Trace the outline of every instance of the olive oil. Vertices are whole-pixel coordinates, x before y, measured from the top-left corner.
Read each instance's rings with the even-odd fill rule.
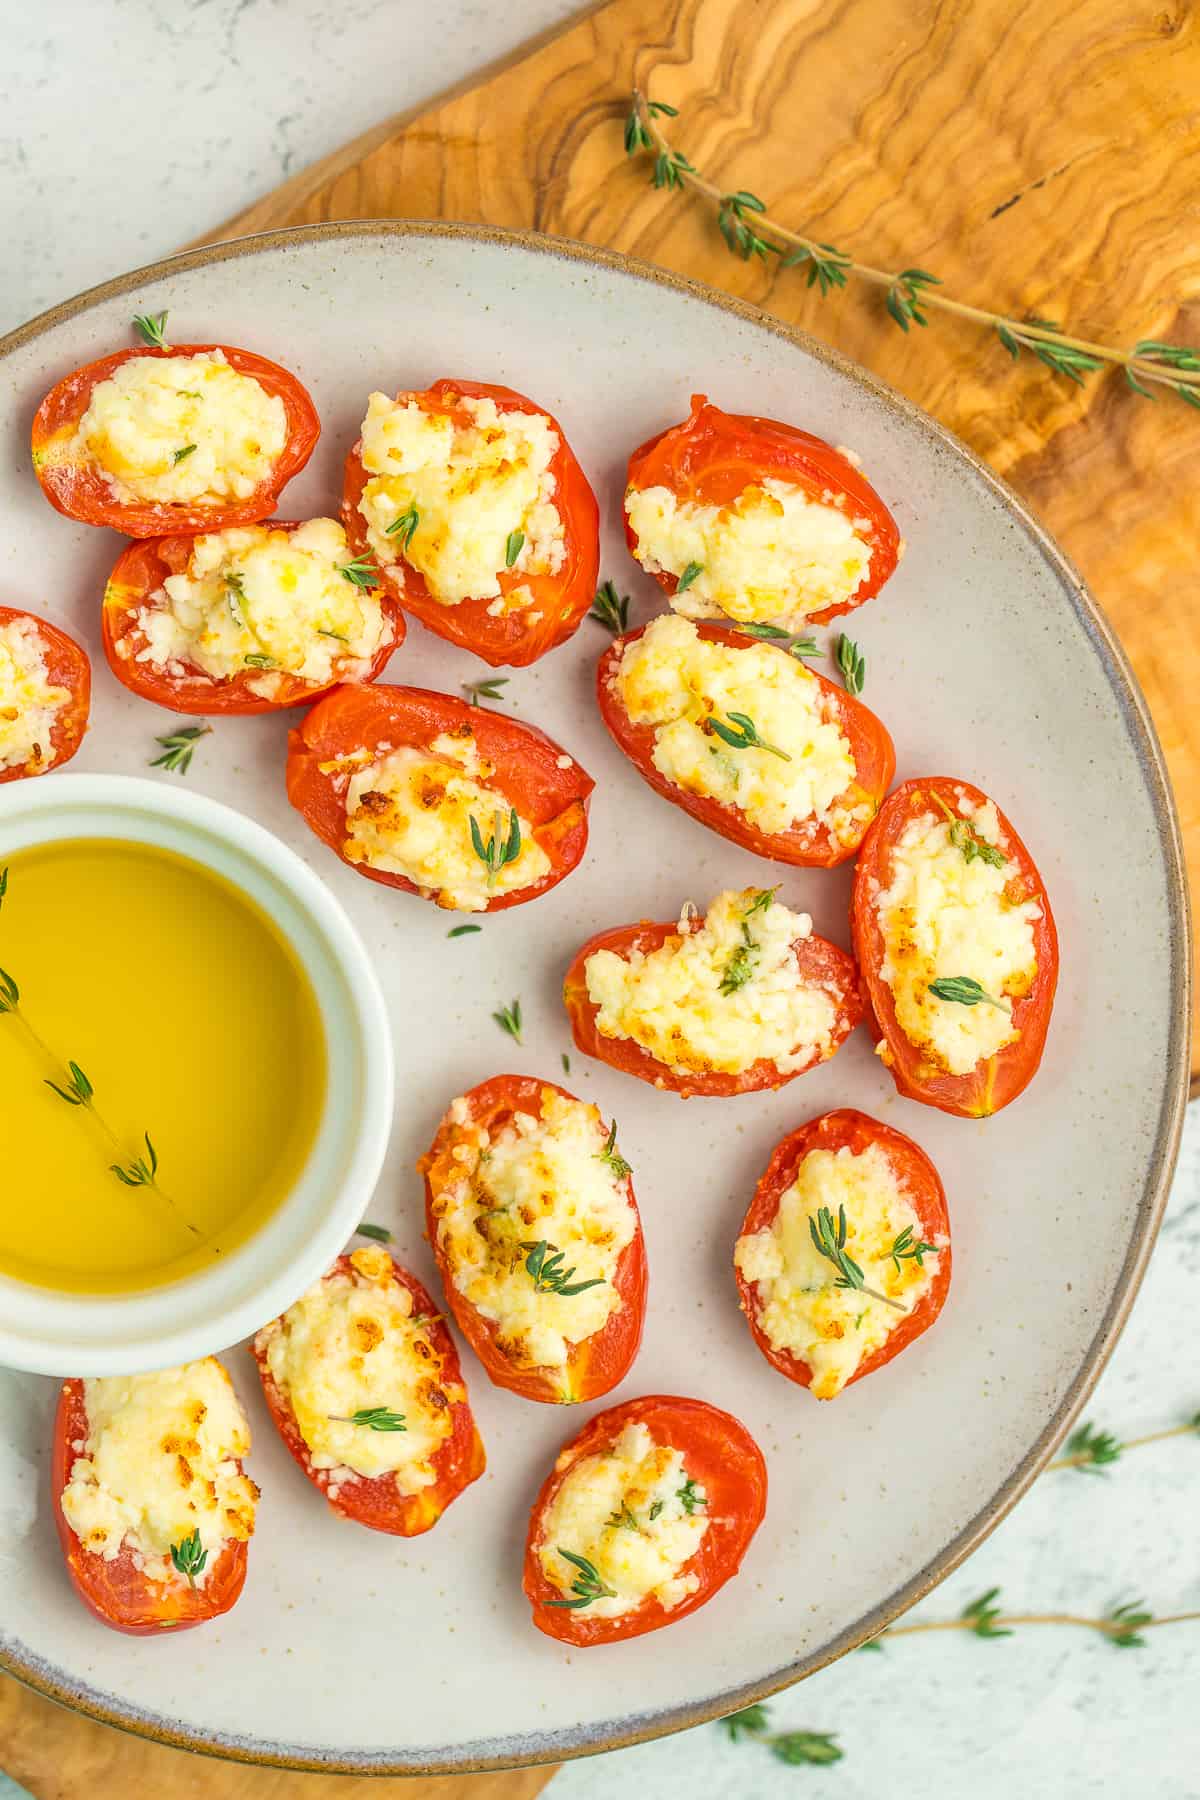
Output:
[[[143,843],[95,838],[34,846],[0,858],[0,1273],[59,1291],[120,1294],[162,1286],[205,1267],[246,1240],[277,1208],[294,1184],[315,1140],[326,1089],[326,1048],[319,1010],[307,975],[267,914],[224,879],[191,859]]]

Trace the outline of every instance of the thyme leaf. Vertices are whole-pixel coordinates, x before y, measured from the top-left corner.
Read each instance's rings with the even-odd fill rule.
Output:
[[[199,741],[203,736],[211,734],[212,728],[207,725],[196,725],[183,728],[173,733],[157,737],[155,741],[163,748],[163,754],[151,760],[150,767],[162,767],[168,771],[186,774],[190,767],[193,755]]]
[[[396,536],[402,551],[407,552],[420,521],[420,514],[416,506],[411,504],[387,529],[385,535]]]
[[[1011,1012],[1011,1002],[991,996],[974,978],[963,976],[938,978],[928,984],[927,991],[945,1002],[971,1006],[984,1003],[1006,1012]]]
[[[531,1242],[521,1242],[520,1249],[526,1253],[525,1268],[532,1279],[536,1293],[555,1293],[563,1297],[572,1297],[597,1285],[604,1285],[604,1277],[593,1278],[577,1283],[571,1282],[576,1270],[574,1266],[564,1269],[564,1253],[545,1239]]]
[[[693,561],[688,563],[677,579],[676,593],[683,593],[692,585],[703,571],[704,564]]]
[[[615,1597],[615,1591],[604,1583],[594,1565],[588,1560],[559,1546],[557,1553],[578,1571],[571,1585],[570,1591],[574,1598],[546,1602],[550,1606],[569,1609],[580,1609],[600,1598]]]
[[[498,876],[505,866],[515,861],[520,854],[522,841],[519,818],[515,806],[510,810],[507,837],[503,836],[505,825],[502,812],[498,809],[494,816],[493,832],[485,843],[477,821],[472,813],[469,820],[471,841],[474,852],[487,868],[487,887],[493,889]]]
[[[839,635],[835,655],[836,664],[841,674],[846,691],[854,697],[862,692],[865,680],[865,658],[856,643],[843,633]]]
[[[521,1031],[522,1031],[521,1008],[519,999],[514,999],[509,1007],[500,1009],[492,1014],[493,1020],[520,1045],[522,1042]]]
[[[176,1570],[185,1576],[192,1590],[196,1587],[195,1576],[203,1571],[206,1565],[208,1553],[202,1546],[199,1529],[195,1528],[177,1544],[172,1543],[170,1547],[171,1561]]]
[[[602,625],[616,636],[628,630],[629,596],[619,596],[612,580],[606,580],[597,591],[588,617]]]
[[[509,677],[489,677],[472,683],[463,683],[461,686],[470,706],[475,707],[483,700],[503,700],[500,690],[508,683]]]
[[[133,321],[134,328],[147,345],[164,349],[168,347],[164,329],[169,312],[165,310],[155,315],[135,315]]]
[[[624,1180],[631,1174],[631,1167],[619,1153],[616,1148],[617,1126],[615,1120],[611,1126],[604,1148],[597,1155],[597,1159],[607,1164],[616,1180]]]
[[[405,1415],[384,1406],[377,1406],[366,1408],[360,1408],[350,1415],[326,1415],[335,1422],[344,1422],[379,1432],[403,1432],[407,1430]]]
[[[816,1250],[837,1269],[838,1275],[834,1285],[839,1288],[859,1291],[903,1313],[908,1311],[907,1307],[876,1289],[868,1286],[862,1269],[846,1250],[847,1226],[845,1207],[840,1205],[836,1226],[829,1207],[821,1207],[815,1219],[810,1216],[809,1221],[811,1239]]]
[[[746,714],[731,710],[728,715],[728,722],[722,720],[714,713],[708,715],[701,725],[701,730],[710,735],[714,734],[734,749],[756,748],[770,753],[785,761],[792,761],[791,755],[782,749],[761,739],[753,720]]]
[[[506,569],[511,569],[517,561],[525,541],[525,532],[519,529],[509,533],[506,543],[505,560]]]
[[[343,565],[339,565],[339,571],[345,579],[358,588],[372,590],[380,584],[380,575],[377,565],[368,557],[359,557]]]

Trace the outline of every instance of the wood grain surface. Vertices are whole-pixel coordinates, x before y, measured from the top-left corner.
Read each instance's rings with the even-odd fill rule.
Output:
[[[1029,362],[1014,367],[998,343],[956,321],[904,336],[886,318],[878,295],[857,287],[823,301],[796,272],[732,258],[702,202],[650,188],[646,164],[625,159],[621,128],[634,84],[681,110],[670,126],[675,145],[726,189],[758,192],[776,216],[881,266],[932,269],[956,297],[1003,311],[1066,320],[1075,334],[1126,345],[1146,337],[1200,343],[1200,54],[1194,10],[1185,0],[612,0],[426,109],[380,125],[212,232],[211,240],[305,222],[378,216],[443,217],[538,229],[625,251],[728,289],[848,352],[943,421],[1012,482],[1075,560],[1119,633],[1151,705],[1174,780],[1191,870],[1200,870],[1200,711],[1191,698],[1200,662],[1200,414],[1170,398],[1142,401],[1113,376],[1075,387]],[[65,1712],[9,1682],[0,1682],[0,1744],[6,1769],[42,1800],[151,1795],[177,1800],[325,1800],[404,1793],[405,1800],[528,1800],[550,1779],[548,1770],[422,1781],[303,1775],[223,1764],[139,1741]]]

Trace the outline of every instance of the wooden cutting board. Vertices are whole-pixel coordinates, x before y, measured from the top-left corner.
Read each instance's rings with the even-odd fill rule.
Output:
[[[645,164],[624,157],[621,128],[634,84],[681,110],[669,127],[676,145],[724,189],[760,193],[776,216],[881,266],[931,269],[954,295],[992,309],[1067,320],[1075,334],[1127,345],[1145,337],[1200,343],[1200,40],[1188,0],[625,0],[612,0],[434,105],[377,127],[225,224],[211,240],[311,221],[386,216],[458,218],[547,231],[623,250],[722,287],[846,350],[954,429],[1014,485],[1073,557],[1119,632],[1150,703],[1173,775],[1191,870],[1200,869],[1200,709],[1188,699],[1200,667],[1200,414],[1169,397],[1150,404],[1109,376],[1078,388],[1028,362],[1014,367],[997,342],[957,321],[902,335],[862,287],[822,300],[796,272],[731,257],[703,202],[650,188]],[[401,1781],[299,1775],[214,1762],[140,1742],[65,1713],[8,1682],[0,1683],[1,1760],[41,1800],[89,1800],[97,1791],[192,1800],[282,1800],[401,1792]],[[403,1784],[405,1800],[527,1800],[544,1785],[548,1770]],[[1096,854],[1120,854],[1120,822]]]

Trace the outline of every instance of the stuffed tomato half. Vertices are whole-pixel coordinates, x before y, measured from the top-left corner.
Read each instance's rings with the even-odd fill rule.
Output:
[[[883,1366],[933,1324],[945,1303],[951,1272],[949,1221],[943,1188],[932,1162],[910,1138],[863,1114],[846,1108],[817,1117],[782,1139],[756,1189],[735,1248],[734,1264],[741,1305],[758,1348],[774,1367],[820,1399],[833,1399],[843,1388]]]
[[[288,739],[287,796],[318,837],[358,873],[455,910],[488,913],[532,900],[560,882],[581,859],[587,842],[587,806],[594,782],[570,755],[537,728],[445,694],[422,689],[383,686],[338,688],[317,704]]]
[[[104,1625],[137,1636],[193,1627],[228,1611],[238,1599],[246,1577],[248,1541],[253,1532],[258,1489],[243,1471],[242,1460],[250,1448],[250,1429],[224,1367],[212,1358],[147,1375],[64,1381],[55,1418],[51,1478],[55,1519],[70,1579],[84,1604]]]
[[[599,561],[598,508],[594,494],[557,421],[535,402],[507,387],[442,378],[425,391],[371,396],[359,439],[346,461],[343,518],[356,553],[373,558],[397,602],[434,632],[494,665],[526,666],[571,636],[593,601]]]
[[[850,611],[875,595],[896,568],[902,545],[894,518],[847,453],[796,427],[770,419],[726,413],[695,394],[690,417],[640,446],[630,458],[624,504],[627,540],[634,558],[656,579],[677,611],[696,619],[729,619],[739,623],[770,623],[796,631]]]
[[[424,1286],[379,1246],[371,1245],[346,1254],[288,1310],[257,1333],[253,1347],[268,1407],[289,1452],[337,1514],[376,1530],[408,1538],[428,1531],[463,1490],[483,1473],[486,1458],[470,1407],[455,1345]]]
[[[132,543],[119,558],[105,589],[102,619],[104,651],[113,673],[128,689],[157,704],[191,714],[254,714],[310,702],[337,684],[375,680],[406,633],[402,614],[380,583],[377,570],[353,559],[342,527],[335,520],[318,518],[300,522],[273,521],[231,528],[194,537],[162,536]]]
[[[782,646],[725,628],[668,614],[615,640],[600,659],[597,684],[600,713],[611,736],[649,785],[711,830],[757,854],[786,864],[833,867],[855,854],[895,773],[895,749],[884,725],[864,704],[808,668]]]
[[[78,749],[88,726],[92,669],[87,654],[75,640],[49,622],[21,610],[0,606],[0,783],[44,774],[70,759]]]
[[[638,1351],[645,1317],[647,1278],[645,1246],[628,1164],[618,1150],[615,1125],[606,1126],[597,1108],[579,1100],[555,1083],[501,1074],[454,1099],[420,1168],[425,1176],[427,1229],[452,1314],[494,1383],[528,1399],[554,1403],[589,1401],[611,1390],[629,1372]]]
[[[710,1600],[737,1572],[766,1509],[767,1477],[764,1458],[746,1428],[729,1414],[699,1400],[657,1395],[627,1402],[600,1413],[560,1453],[533,1506],[526,1546],[524,1585],[537,1629],[570,1645],[587,1646],[636,1637],[683,1619]]]
[[[320,436],[320,423],[309,393],[287,369],[251,352],[225,345],[197,344],[170,346],[161,342],[114,353],[74,371],[52,389],[39,406],[32,425],[32,463],[45,496],[58,511],[86,523],[113,528],[135,538],[219,529],[267,518],[284,486],[305,466]]]
[[[1037,866],[1007,818],[981,790],[956,778],[930,777],[906,781],[889,796],[864,842],[856,868],[852,912],[854,942],[880,1054],[902,1095],[965,1117],[988,1116],[1014,1100],[1031,1080],[1041,1061],[1057,983],[1059,947],[1050,903]]]
[[[717,895],[703,917],[686,907],[677,923],[639,923],[596,934],[576,954],[564,981],[564,1000],[578,1049],[652,1085],[685,1096],[720,1097],[781,1086],[833,1056],[863,1013],[855,965],[850,955],[813,933],[810,916],[790,910],[767,888]]]

